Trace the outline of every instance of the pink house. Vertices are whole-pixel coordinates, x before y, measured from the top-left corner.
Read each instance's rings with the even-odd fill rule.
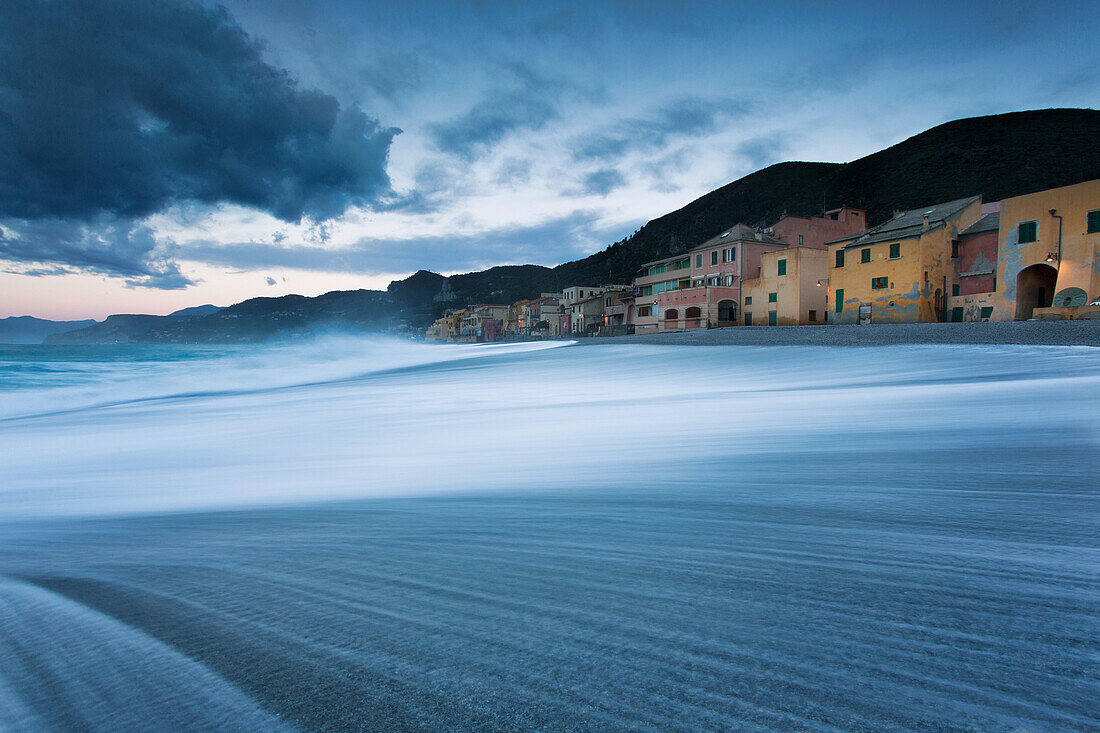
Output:
[[[649,263],[642,267],[645,273],[636,280],[636,332],[729,326],[737,323],[742,279],[757,276],[760,270],[760,257],[762,253],[788,247],[784,242],[743,224],[738,224],[685,254]]]
[[[844,206],[825,212],[824,216],[802,217],[785,215],[770,227],[766,228],[764,232],[789,245],[820,249],[827,249],[826,243],[857,234],[867,229],[866,211]]]

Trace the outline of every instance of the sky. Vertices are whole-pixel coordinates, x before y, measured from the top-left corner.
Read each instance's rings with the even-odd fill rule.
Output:
[[[950,119],[1046,107],[1096,107],[1100,94],[1100,5],[1093,3],[1007,2],[840,3],[784,2],[370,2],[362,0],[232,0],[223,4],[184,0],[5,0],[0,6],[0,314],[75,319],[125,312],[164,313],[205,302],[223,306],[251,297],[384,286],[421,268],[450,275],[502,264],[557,264],[601,250],[653,219],[754,170],[785,160],[847,161],[862,157]]]

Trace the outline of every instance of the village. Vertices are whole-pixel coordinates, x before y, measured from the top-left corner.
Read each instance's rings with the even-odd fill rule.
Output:
[[[714,237],[676,255],[643,264],[630,284],[577,285],[509,304],[477,304],[448,311],[426,330],[427,339],[470,343],[655,333],[665,331],[734,327],[819,326],[854,324],[1100,319],[1100,183],[1099,179],[986,203],[980,195],[897,212],[885,222],[869,228],[865,210],[844,206],[810,217],[784,216],[765,228],[736,223]]]

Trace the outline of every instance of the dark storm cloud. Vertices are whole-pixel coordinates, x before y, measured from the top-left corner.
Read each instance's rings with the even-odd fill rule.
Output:
[[[616,160],[633,150],[662,150],[672,137],[697,137],[715,132],[722,120],[743,115],[749,110],[744,103],[732,100],[721,100],[711,101],[690,97],[661,107],[650,117],[627,119],[578,141],[573,157],[578,160]]]
[[[118,220],[102,217],[93,222],[86,223],[52,219],[22,221],[17,228],[0,228],[0,260],[44,266],[20,270],[24,275],[52,275],[64,272],[89,272],[123,279],[128,286],[162,289],[181,289],[195,283],[180,272],[178,265],[171,260],[172,247],[157,241],[149,227],[126,220]]]
[[[429,126],[429,134],[438,149],[466,160],[474,159],[511,134],[521,130],[537,130],[559,116],[558,102],[563,90],[563,85],[540,77],[522,65],[515,65],[510,68],[519,82],[519,89],[496,89],[464,113],[444,122]]]
[[[518,226],[481,233],[423,237],[408,239],[364,239],[349,247],[335,248],[302,245],[282,246],[252,242],[224,245],[215,243],[191,242],[181,245],[178,254],[180,259],[245,270],[281,268],[334,272],[351,272],[368,274],[408,272],[421,268],[447,272],[469,270],[500,263],[556,264],[591,252],[593,241],[616,241],[637,228],[640,222],[609,228],[601,224],[596,212],[576,211],[569,215],[530,226]]]
[[[342,107],[332,95],[299,87],[289,74],[262,61],[260,44],[248,36],[224,9],[212,10],[188,0],[149,2],[142,0],[5,0],[0,26],[0,215],[27,220],[53,217],[86,219],[102,214],[133,218],[145,216],[177,201],[230,202],[264,210],[287,221],[340,215],[348,206],[374,204],[391,193],[386,164],[390,143],[399,130],[382,127],[357,107]]]

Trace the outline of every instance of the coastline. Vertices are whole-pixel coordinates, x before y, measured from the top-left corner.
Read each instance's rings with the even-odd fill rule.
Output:
[[[965,344],[1079,346],[1100,347],[1100,321],[1025,321],[848,325],[745,327],[739,326],[716,329],[695,329],[612,337],[577,338],[577,345],[622,344],[631,343],[666,345],[718,346],[739,345],[764,346],[881,346],[911,344]]]

